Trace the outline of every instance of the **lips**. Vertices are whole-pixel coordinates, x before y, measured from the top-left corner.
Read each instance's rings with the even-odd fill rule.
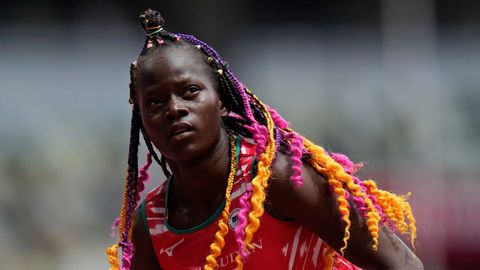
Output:
[[[170,138],[181,134],[190,131],[194,130],[193,129],[189,124],[183,123],[179,123],[171,126],[168,133],[168,137]]]

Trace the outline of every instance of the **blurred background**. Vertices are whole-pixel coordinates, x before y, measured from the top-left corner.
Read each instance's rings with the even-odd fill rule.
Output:
[[[417,0],[325,1],[219,1],[93,1],[26,0],[22,1],[1,1],[0,29],[0,259],[3,269],[100,269],[108,269],[104,248],[115,241],[109,237],[109,226],[119,213],[128,146],[130,111],[128,100],[129,65],[137,56],[145,39],[137,20],[139,12],[150,6],[163,12],[169,31],[195,34],[218,50],[244,83],[291,122],[295,129],[330,150],[345,153],[366,165],[360,173],[363,177],[373,178],[382,186],[402,194],[412,191],[410,198],[418,224],[416,251],[428,269],[480,269],[480,171],[480,3],[476,1]],[[157,185],[163,178],[157,165],[151,186]],[[143,148],[139,159],[144,160],[145,152]]]

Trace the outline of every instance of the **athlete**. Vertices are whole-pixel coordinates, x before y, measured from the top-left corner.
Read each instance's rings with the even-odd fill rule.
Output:
[[[159,12],[148,9],[139,17],[146,34],[146,39],[139,57],[131,66],[130,101],[132,108],[130,144],[123,205],[118,221],[119,231],[119,242],[106,250],[112,269],[305,269],[423,269],[422,263],[396,233],[408,235],[412,247],[416,236],[415,221],[406,198],[378,188],[374,181],[360,179],[354,175],[359,166],[353,163],[344,155],[329,152],[292,130],[284,119],[238,80],[218,53],[205,43],[190,35],[168,32],[164,27],[164,20]],[[149,193],[143,202],[139,196],[148,178],[147,171],[155,159],[168,179]],[[141,135],[148,150],[147,163],[138,170],[138,147]],[[118,251],[121,247],[122,252],[120,261]]]

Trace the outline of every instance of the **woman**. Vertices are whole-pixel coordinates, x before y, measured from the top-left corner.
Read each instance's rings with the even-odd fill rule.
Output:
[[[209,46],[192,36],[170,33],[163,28],[164,21],[159,12],[148,10],[139,18],[148,36],[138,60],[131,65],[130,102],[132,106],[131,136],[123,206],[119,221],[120,241],[107,250],[112,269],[312,269],[423,269],[422,263],[413,253],[391,230],[409,234],[412,244],[415,237],[415,222],[408,203],[403,197],[378,189],[373,181],[360,181],[354,174],[357,167],[346,156],[327,152],[289,128],[287,122],[272,109],[263,103],[238,80],[219,55]],[[145,201],[137,208],[152,158],[159,163],[169,180],[149,193]],[[140,133],[142,133],[149,152],[147,163],[138,171],[137,156]],[[122,268],[118,262],[117,254],[118,247],[122,247]],[[161,153],[160,159],[155,150]]]

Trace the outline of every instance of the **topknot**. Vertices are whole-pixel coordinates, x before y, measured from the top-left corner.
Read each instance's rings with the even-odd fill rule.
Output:
[[[143,14],[139,16],[140,21],[143,28],[147,34],[148,35],[160,30],[163,29],[163,28],[165,21],[164,19],[158,11],[150,9],[146,9]]]

